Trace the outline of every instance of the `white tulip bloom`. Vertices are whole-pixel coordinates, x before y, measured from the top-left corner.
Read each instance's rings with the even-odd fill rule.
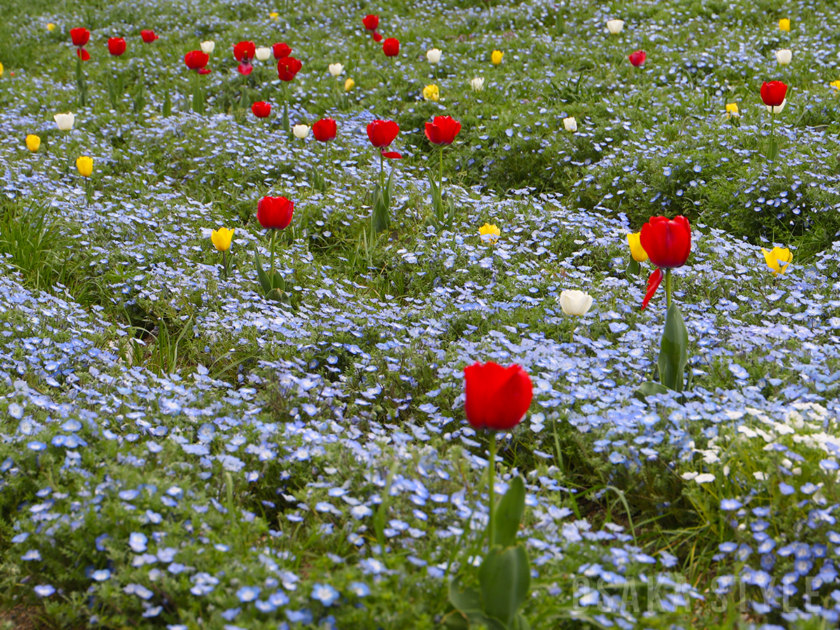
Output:
[[[571,132],[573,133],[577,131],[577,125],[575,117],[568,117],[563,119],[564,128],[567,132]]]
[[[773,114],[778,114],[782,112],[786,104],[786,99],[784,99],[781,105],[775,106],[776,107],[770,106],[766,106],[768,112],[772,113]]]
[[[215,47],[215,42],[211,40],[201,42],[200,47],[202,51],[206,54],[210,54],[214,51]]]
[[[69,113],[65,114],[58,114],[54,115],[54,119],[57,125],[59,130],[68,131],[72,129],[74,125],[75,121],[75,117],[73,113]]]
[[[442,53],[440,49],[434,48],[427,51],[426,56],[428,61],[433,64],[436,64],[440,62]]]
[[[792,59],[792,51],[788,49],[783,49],[776,52],[776,56],[777,62],[781,65],[785,66],[790,64]]]
[[[610,33],[614,35],[621,33],[623,29],[625,22],[622,20],[617,19],[607,20],[606,26]]]
[[[338,77],[343,72],[344,66],[340,63],[335,63],[328,66],[329,73],[334,77]]]
[[[310,128],[309,126],[301,124],[293,126],[293,133],[296,138],[300,139],[304,139],[308,136]]]
[[[272,53],[272,49],[268,47],[257,47],[255,50],[255,55],[256,59],[260,61],[264,61],[268,60]]]
[[[589,310],[593,302],[593,298],[587,293],[577,290],[566,290],[561,292],[559,299],[560,306],[565,314],[570,315],[583,317]]]
[[[473,91],[479,92],[484,89],[484,85],[485,79],[482,77],[475,77],[470,82]]]

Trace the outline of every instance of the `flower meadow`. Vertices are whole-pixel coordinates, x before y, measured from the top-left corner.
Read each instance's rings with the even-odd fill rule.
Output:
[[[479,0],[425,0],[421,3],[94,1],[7,0],[0,13],[0,628],[332,629],[835,628],[840,624],[840,426],[840,145],[840,19],[832,2],[633,1],[616,3]]]

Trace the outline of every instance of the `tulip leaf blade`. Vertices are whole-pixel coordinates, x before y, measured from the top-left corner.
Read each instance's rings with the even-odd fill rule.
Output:
[[[632,281],[634,277],[638,275],[641,269],[640,265],[638,261],[631,257],[629,264],[626,271],[626,275],[627,279]]]
[[[635,395],[643,401],[646,401],[647,396],[665,394],[670,390],[660,383],[649,381],[644,383],[636,390]]]
[[[530,588],[530,572],[527,554],[523,546],[519,545],[503,549],[496,547],[492,548],[485,557],[479,570],[479,577],[484,605],[484,611],[488,616],[501,621],[504,627],[508,627],[523,601],[527,598]]]
[[[687,363],[688,332],[681,313],[677,305],[674,303],[668,308],[658,362],[660,381],[665,387],[678,392],[682,392],[684,388],[685,370]]]
[[[525,488],[521,477],[517,476],[512,479],[508,489],[496,508],[494,528],[494,537],[492,544],[503,548],[513,546],[524,514],[525,504]]]
[[[268,275],[263,269],[258,251],[255,248],[254,252],[255,264],[260,284],[263,290],[263,294],[266,295],[274,288]]]

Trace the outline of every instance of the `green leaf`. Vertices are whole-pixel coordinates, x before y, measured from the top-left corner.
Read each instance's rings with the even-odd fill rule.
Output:
[[[375,186],[373,194],[372,228],[376,232],[380,232],[386,230],[389,224],[389,205],[384,198],[385,196],[378,186]]]
[[[278,289],[284,292],[286,287],[285,280],[281,274],[277,271],[275,271],[273,277],[270,279],[272,280],[271,287],[273,289]]]
[[[565,29],[565,21],[562,15],[558,13],[556,17],[555,24],[555,30],[556,34],[560,35],[564,33]]]
[[[168,89],[165,94],[164,101],[162,107],[162,117],[169,117],[171,114],[171,99]]]
[[[524,547],[519,545],[502,550],[496,546],[486,555],[479,570],[479,575],[485,614],[501,621],[507,627],[516,614],[519,607],[529,594],[530,586],[530,575],[528,558]]]
[[[455,578],[450,584],[448,597],[451,604],[459,611],[466,614],[473,612],[480,612],[482,609],[480,593],[474,589],[467,587],[462,587],[460,578]]]
[[[635,392],[636,397],[646,402],[647,395],[648,396],[667,393],[669,389],[660,383],[649,381],[642,384]]]
[[[658,363],[661,383],[668,388],[681,393],[684,388],[685,370],[687,359],[688,333],[681,313],[677,305],[672,303],[667,312],[660,353]]]
[[[266,295],[266,299],[272,300],[286,305],[291,307],[291,301],[290,297],[288,293],[279,289],[271,289]]]
[[[631,257],[629,264],[626,271],[626,275],[627,279],[632,281],[634,276],[638,275],[640,271],[640,264],[636,260]]]
[[[526,618],[520,613],[517,613],[512,622],[509,626],[511,630],[530,630],[530,625]]]
[[[513,546],[523,517],[525,505],[525,488],[521,476],[513,478],[507,491],[496,508],[493,546],[497,545],[504,548]]]
[[[396,169],[392,169],[390,173],[386,184],[383,193],[383,198],[386,205],[386,209],[390,209],[393,196],[393,176]]]
[[[768,142],[766,154],[767,159],[771,161],[775,160],[778,155],[779,151],[779,146],[778,141],[775,137],[771,137]]]
[[[274,288],[268,275],[264,270],[262,266],[260,257],[256,248],[255,248],[254,252],[255,264],[260,284],[263,290],[263,294],[266,295]]]

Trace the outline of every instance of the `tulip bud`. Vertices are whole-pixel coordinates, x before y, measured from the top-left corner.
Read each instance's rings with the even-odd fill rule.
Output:
[[[479,228],[479,234],[482,241],[489,244],[495,244],[498,240],[501,233],[499,228],[493,224],[486,223]]]
[[[491,55],[491,61],[493,65],[501,65],[504,53],[498,50],[494,50]]]
[[[472,89],[477,92],[483,91],[485,79],[482,77],[474,77],[470,82]]]
[[[606,25],[609,32],[614,35],[621,33],[623,29],[625,23],[623,20],[615,19],[607,21]]]
[[[563,119],[564,128],[567,132],[571,132],[573,133],[577,131],[577,125],[575,117],[568,117]]]
[[[340,63],[335,63],[328,66],[329,73],[334,77],[338,77],[343,71],[344,66]]]
[[[739,112],[739,108],[737,103],[728,103],[725,108],[727,114],[727,118],[732,117],[738,117],[740,116]]]
[[[434,84],[430,84],[423,88],[423,98],[426,100],[435,102],[439,101],[439,90],[438,86]]]
[[[792,254],[789,249],[785,248],[774,247],[772,251],[769,251],[762,248],[763,255],[768,266],[775,275],[782,274],[787,270],[792,259]]]
[[[631,233],[627,235],[630,250],[632,258],[637,262],[640,263],[647,261],[649,257],[647,253],[641,244],[640,237],[640,233]]]
[[[93,171],[93,158],[86,156],[80,156],[76,161],[76,166],[78,171],[81,176],[86,177],[90,177]]]
[[[563,311],[568,315],[583,317],[588,312],[592,305],[593,299],[589,294],[578,290],[563,290],[559,298],[559,302]]]
[[[55,30],[56,26],[54,23],[48,23],[46,26],[46,27],[49,32],[53,32]]]
[[[214,52],[215,46],[215,42],[211,40],[201,42],[200,47],[202,52],[209,55]]]
[[[431,64],[436,64],[440,62],[442,53],[439,49],[434,48],[426,52],[427,59]]]
[[[272,53],[272,49],[268,47],[258,47],[255,51],[255,56],[257,60],[262,61],[266,61],[270,57]]]
[[[779,20],[778,26],[780,30],[787,32],[789,32],[791,24],[790,19],[784,18]]]
[[[73,113],[69,113],[65,114],[58,114],[54,115],[54,119],[57,125],[58,129],[64,131],[68,131],[72,129],[75,121],[75,117]]]
[[[222,227],[217,230],[213,230],[211,234],[211,240],[213,244],[218,251],[224,252],[230,249],[232,239],[235,229],[230,229]]]
[[[31,134],[27,135],[25,140],[27,148],[33,153],[38,151],[40,147],[41,142],[40,137],[36,135]]]
[[[349,92],[350,91],[354,88],[355,84],[355,82],[352,78],[348,78],[345,82],[344,87],[345,92]]]
[[[310,128],[309,126],[301,124],[293,126],[293,133],[296,138],[301,139],[305,139],[308,135]]]
[[[0,77],[2,77],[4,70],[4,68],[1,62],[0,65]]]
[[[785,66],[790,64],[792,59],[792,51],[788,49],[783,49],[776,52],[776,56],[777,62],[781,65]]]

